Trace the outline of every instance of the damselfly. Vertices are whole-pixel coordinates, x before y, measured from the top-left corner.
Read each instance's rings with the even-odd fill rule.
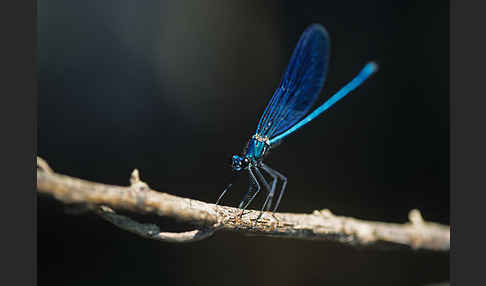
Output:
[[[286,71],[279,85],[261,117],[255,133],[248,142],[241,156],[236,154],[232,158],[233,177],[215,204],[219,204],[222,198],[231,187],[236,177],[241,174],[243,170],[249,170],[250,188],[238,206],[244,211],[260,191],[261,187],[259,181],[263,184],[268,192],[266,199],[261,209],[262,212],[270,209],[279,179],[283,182],[278,199],[273,209],[274,213],[279,205],[287,184],[287,178],[280,173],[263,163],[263,159],[270,149],[278,145],[283,139],[314,119],[361,84],[377,70],[377,65],[373,62],[367,63],[357,76],[321,105],[303,119],[302,118],[309,110],[315,102],[324,82],[329,58],[330,42],[328,34],[325,28],[318,24],[313,24],[306,29],[300,38],[290,60]],[[272,179],[271,185],[267,182],[260,169],[266,172]]]

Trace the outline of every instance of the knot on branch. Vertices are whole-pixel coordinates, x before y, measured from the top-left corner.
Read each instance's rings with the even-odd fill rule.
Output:
[[[131,174],[130,179],[130,184],[132,189],[137,192],[141,192],[146,191],[150,189],[148,185],[144,182],[140,180],[140,175],[138,169],[134,169]]]
[[[321,210],[315,210],[313,211],[313,215],[317,215],[321,216],[325,218],[330,218],[334,217],[334,214],[328,209],[323,209]]]
[[[36,158],[37,168],[45,172],[49,173],[53,173],[53,171],[52,169],[45,160],[40,157],[37,156]]]
[[[409,216],[409,221],[415,226],[422,226],[426,223],[425,222],[419,210],[417,209],[412,209],[409,213],[408,218]]]

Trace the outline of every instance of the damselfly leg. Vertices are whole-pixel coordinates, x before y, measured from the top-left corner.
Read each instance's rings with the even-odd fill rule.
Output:
[[[272,184],[271,189],[262,207],[262,211],[267,211],[270,209],[275,191],[277,185],[278,179],[276,175],[272,173],[270,173],[263,168],[272,178]]]
[[[261,187],[251,169],[251,167],[248,168],[249,173],[250,183],[249,191],[248,191],[243,199],[240,203],[239,206],[242,210],[240,217],[243,215],[244,211],[256,196],[259,192]],[[256,190],[251,196],[250,195],[254,186]]]
[[[277,171],[271,168],[267,165],[263,163],[261,165],[263,169],[273,177],[274,176],[275,176],[281,179],[283,183],[282,186],[277,202],[273,210],[275,213],[279,205],[284,192],[287,184],[287,178],[283,175],[281,174]],[[273,198],[273,193],[272,196]]]
[[[262,181],[268,192],[267,197],[261,209],[259,216],[257,218],[257,222],[263,214],[264,209],[271,195],[272,196],[273,196],[272,191],[274,190],[275,186],[275,179],[274,181],[271,188],[267,181],[258,168],[258,167],[255,166],[254,169],[261,181]]]
[[[217,200],[215,204],[218,205],[223,197],[230,188],[231,188],[232,184],[231,182],[229,185],[228,183],[228,185],[220,195]]]
[[[240,173],[238,172],[234,172],[230,180],[230,181],[227,186],[224,190],[220,195],[217,200],[215,204],[218,205],[221,201],[223,197],[232,186],[236,179],[237,178],[239,177]]]

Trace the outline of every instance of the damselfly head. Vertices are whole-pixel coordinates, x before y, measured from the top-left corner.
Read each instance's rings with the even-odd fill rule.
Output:
[[[238,172],[243,170],[247,167],[249,163],[249,159],[245,157],[242,157],[237,155],[233,155],[232,160],[232,168],[233,170]]]

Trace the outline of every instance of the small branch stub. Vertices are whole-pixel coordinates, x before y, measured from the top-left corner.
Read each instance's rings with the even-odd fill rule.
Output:
[[[148,190],[149,190],[149,186],[144,182],[140,180],[140,177],[138,169],[134,169],[131,174],[130,178],[130,182],[131,186],[134,191],[138,191],[142,192]]]
[[[423,226],[424,224],[424,220],[419,210],[415,209],[414,209],[409,212],[409,220],[413,225],[418,226]]]

